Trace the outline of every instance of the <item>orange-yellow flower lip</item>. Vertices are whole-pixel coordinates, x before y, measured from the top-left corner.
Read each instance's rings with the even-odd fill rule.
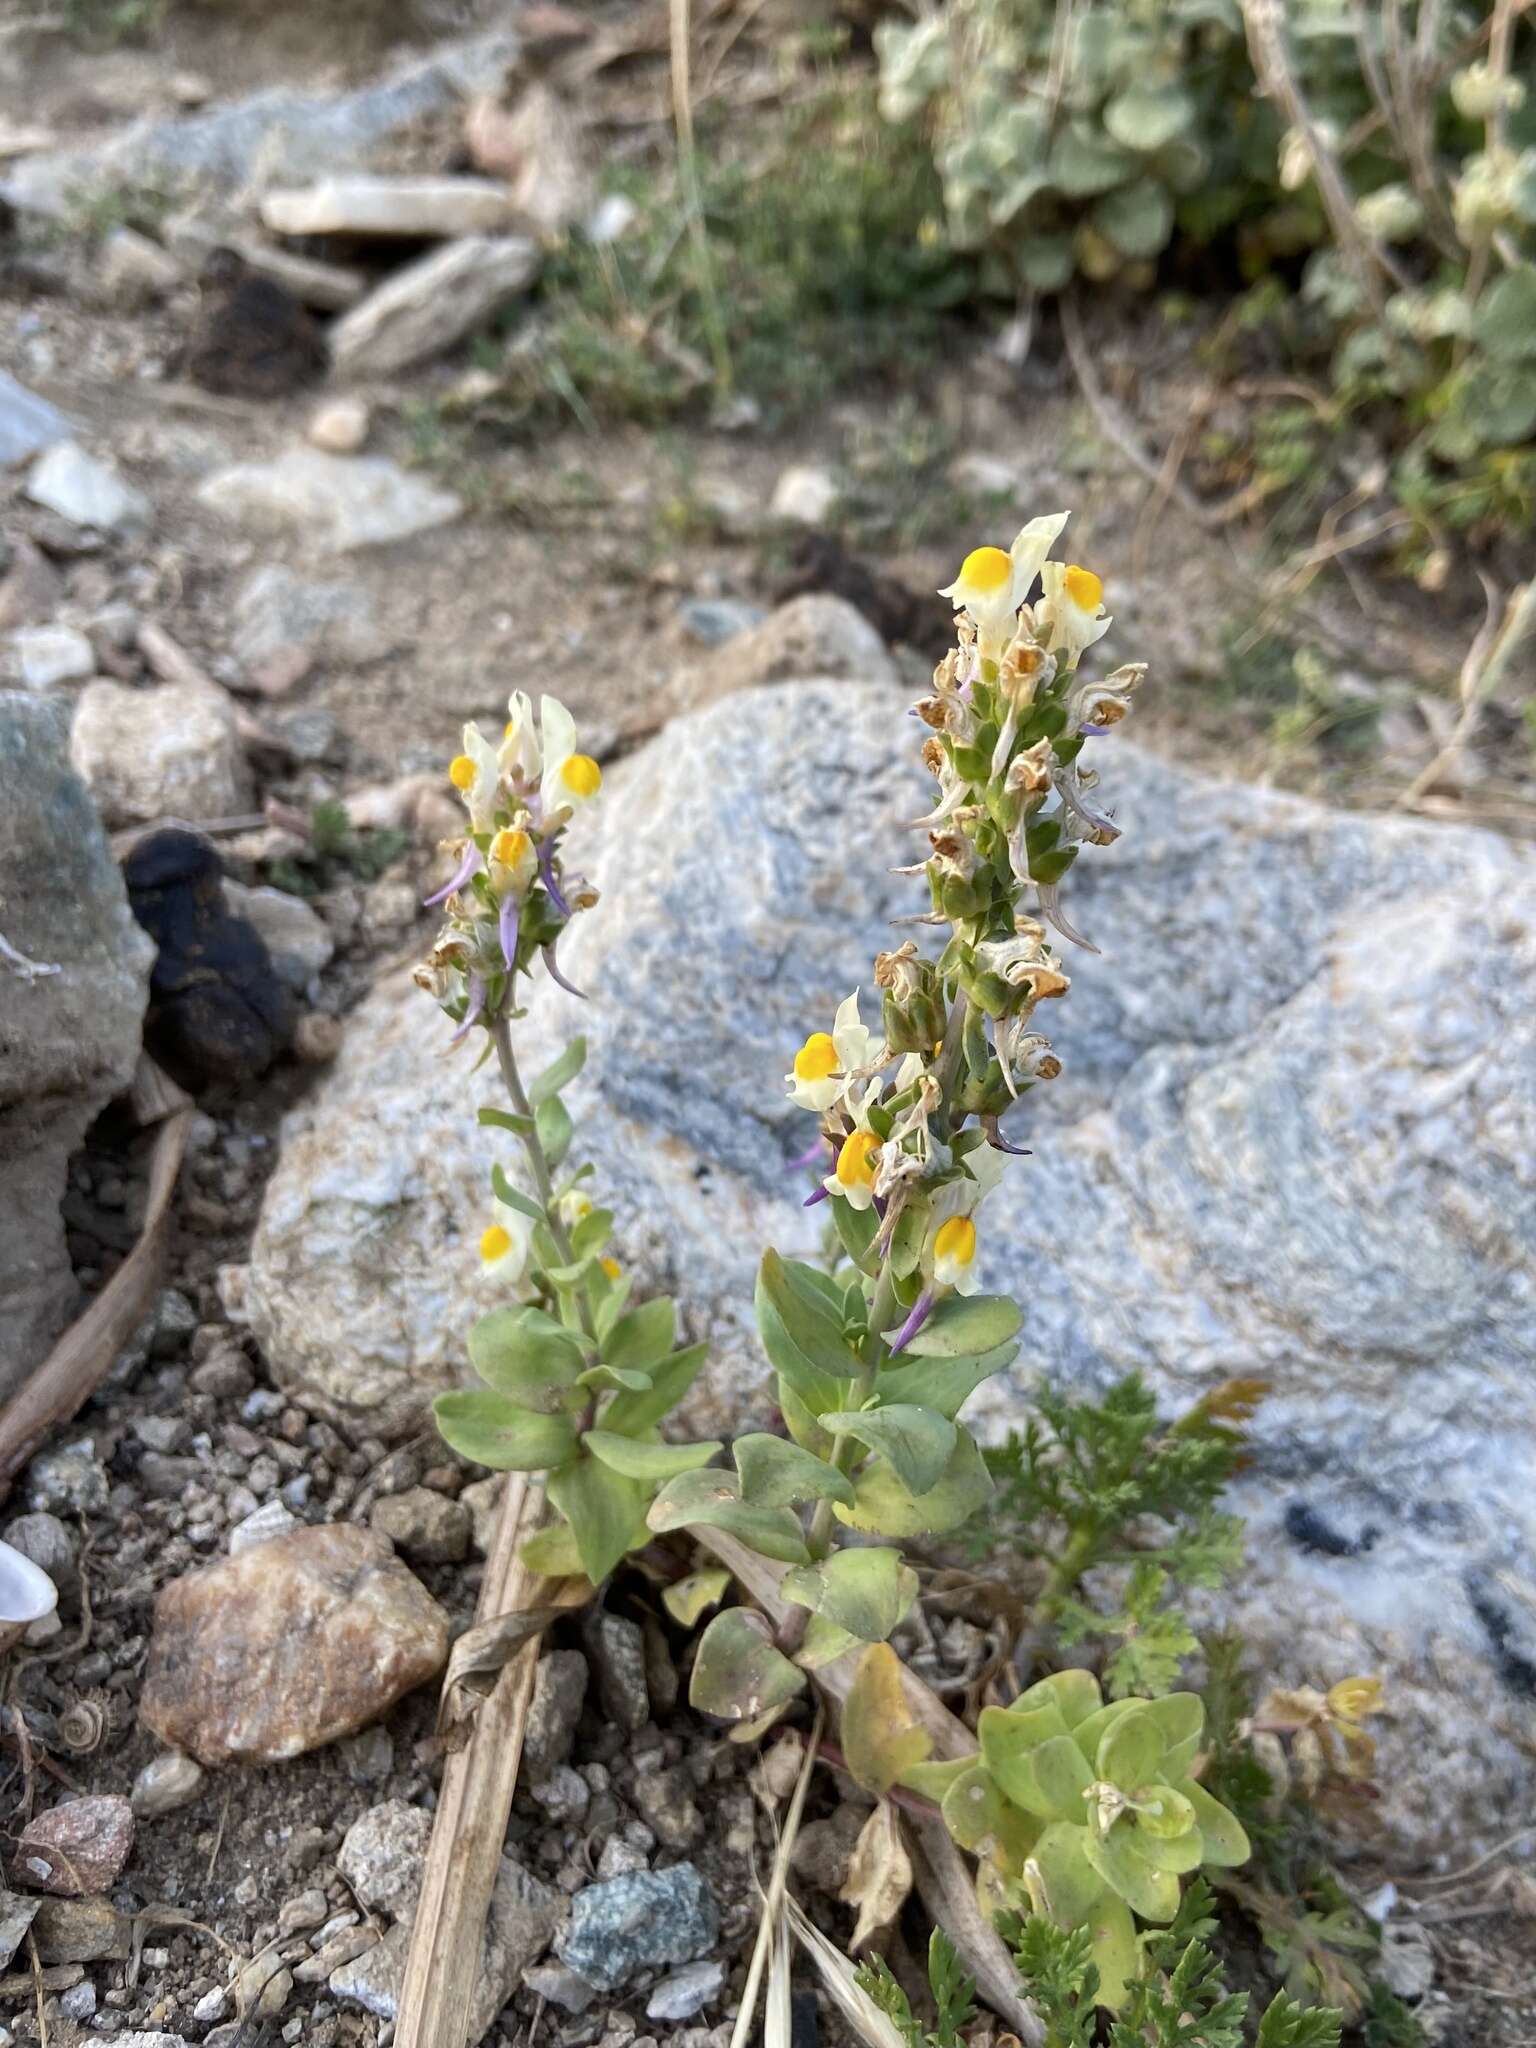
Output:
[[[963,561],[958,581],[961,586],[984,596],[994,595],[1006,587],[1012,575],[1012,559],[1005,550],[991,545],[972,550]]]
[[[817,1081],[828,1078],[838,1069],[839,1059],[834,1042],[830,1034],[821,1031],[810,1036],[795,1057],[794,1070],[796,1079],[807,1082]]]

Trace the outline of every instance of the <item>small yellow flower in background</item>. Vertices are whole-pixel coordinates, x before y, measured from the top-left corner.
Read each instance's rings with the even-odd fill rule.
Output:
[[[521,896],[537,872],[537,855],[532,839],[526,830],[514,827],[501,829],[494,834],[488,852],[492,880],[500,894],[509,889]]]
[[[1326,1696],[1328,1707],[1337,1718],[1355,1723],[1383,1711],[1385,1704],[1384,1685],[1379,1677],[1359,1676],[1342,1680],[1331,1686]]]
[[[617,1282],[622,1276],[622,1268],[619,1262],[611,1256],[603,1256],[599,1262],[601,1270],[610,1281]]]
[[[546,821],[553,824],[599,794],[602,780],[600,767],[592,757],[576,751],[575,721],[564,705],[547,695],[542,701],[543,762],[541,796]]]
[[[845,1092],[852,1074],[877,1063],[882,1050],[871,1032],[859,1021],[858,994],[856,990],[838,1007],[832,1033],[811,1033],[795,1057],[793,1071],[784,1078],[793,1101],[800,1107],[823,1113]]]
[[[1091,571],[1076,565],[1047,562],[1042,569],[1043,595],[1036,609],[1037,619],[1048,634],[1047,645],[1051,653],[1065,653],[1069,660],[1076,660],[1086,648],[1099,640],[1113,622],[1103,609],[1104,590],[1101,579]]]
[[[839,1063],[836,1047],[831,1035],[825,1032],[818,1032],[810,1035],[795,1058],[794,1071],[796,1078],[810,1083],[824,1079],[836,1071]]]
[[[479,1246],[483,1269],[513,1283],[521,1279],[530,1253],[533,1221],[507,1204],[497,1201],[493,1204],[495,1219],[482,1233]]]

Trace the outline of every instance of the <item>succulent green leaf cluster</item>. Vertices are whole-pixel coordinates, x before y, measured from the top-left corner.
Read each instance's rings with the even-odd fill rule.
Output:
[[[1097,1680],[1085,1670],[1057,1673],[1024,1691],[1008,1708],[984,1708],[978,1726],[980,1754],[966,1766],[943,1767],[942,1812],[952,1836],[980,1859],[980,1897],[991,1909],[1029,1907],[1065,1928],[1087,1926],[1103,2004],[1117,2006],[1140,1971],[1137,1922],[1168,1923],[1179,1910],[1180,1878],[1204,1866],[1228,1867],[1246,1861],[1250,1849],[1240,1822],[1191,1776],[1204,1730],[1204,1704],[1192,1693],[1104,1702]],[[933,1791],[933,1766],[919,1766],[916,1777]]]

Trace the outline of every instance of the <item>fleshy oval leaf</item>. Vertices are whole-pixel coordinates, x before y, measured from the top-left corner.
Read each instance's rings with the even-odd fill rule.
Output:
[[[440,1394],[433,1403],[438,1432],[455,1452],[493,1470],[544,1471],[566,1463],[578,1448],[574,1424],[564,1414],[546,1414],[524,1407],[491,1390],[464,1390]]]
[[[875,1409],[826,1413],[821,1425],[834,1433],[850,1436],[887,1460],[908,1492],[917,1498],[931,1491],[944,1475],[956,1447],[957,1425],[919,1405],[895,1404]]]
[[[731,1608],[713,1618],[700,1637],[690,1681],[689,1702],[698,1711],[736,1722],[753,1722],[783,1706],[805,1687],[806,1677],[774,1645],[767,1624],[743,1608]]]
[[[647,1519],[650,1529],[660,1534],[687,1527],[714,1526],[729,1531],[764,1556],[797,1565],[810,1562],[799,1520],[789,1508],[756,1508],[741,1502],[739,1475],[717,1469],[685,1471],[668,1481],[652,1502]]]
[[[598,1428],[587,1431],[581,1439],[585,1449],[616,1472],[635,1480],[657,1482],[665,1481],[680,1473],[705,1466],[723,1447],[721,1443],[712,1441],[681,1445],[643,1441]]]
[[[836,1550],[820,1563],[789,1571],[779,1585],[782,1596],[792,1603],[810,1608],[816,1615],[866,1642],[885,1642],[910,1608],[918,1590],[917,1576],[894,1549],[870,1547]]]
[[[796,1506],[826,1497],[852,1505],[855,1496],[852,1482],[824,1459],[783,1438],[757,1431],[735,1438],[731,1451],[741,1482],[741,1498],[750,1505],[763,1507]]]
[[[907,1344],[904,1355],[910,1358],[953,1358],[985,1354],[1005,1345],[1017,1336],[1022,1324],[1022,1312],[1010,1297],[981,1295],[966,1296],[955,1294],[940,1302],[919,1332]]]

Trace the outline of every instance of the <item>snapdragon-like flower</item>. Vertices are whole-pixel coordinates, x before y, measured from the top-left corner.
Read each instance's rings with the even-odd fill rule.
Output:
[[[454,865],[450,877],[425,901],[446,906],[447,920],[436,946],[416,977],[458,1024],[453,1043],[459,1043],[476,1023],[493,1023],[515,976],[541,955],[553,979],[566,988],[553,951],[562,924],[597,901],[596,892],[580,878],[568,887],[560,864],[560,844],[573,810],[596,794],[602,779],[596,763],[576,750],[574,722],[563,704],[546,696],[536,721],[527,693],[512,692],[504,731],[494,747],[474,723],[464,726],[462,751],[449,765],[448,776],[469,812],[469,833],[443,846]]]
[[[786,1087],[797,1106],[823,1114],[843,1097],[852,1081],[875,1069],[882,1061],[884,1049],[859,1019],[857,989],[838,1006],[832,1032],[812,1032],[795,1056],[791,1073],[785,1076]]]
[[[1008,551],[989,545],[974,550],[966,557],[954,582],[939,592],[964,611],[976,629],[978,650],[983,661],[998,661],[1013,634],[1018,611],[1036,577],[1040,575],[1051,546],[1070,516],[1066,512],[1035,518],[1022,528]]]
[[[501,765],[497,750],[486,741],[477,724],[470,722],[463,727],[462,751],[450,764],[449,779],[464,799],[473,832],[482,833],[493,829],[500,787]]]
[[[524,791],[538,787],[543,755],[538,727],[535,721],[531,699],[525,691],[514,691],[508,699],[508,718],[498,752],[502,772]]]
[[[879,1136],[866,1126],[856,1126],[841,1142],[833,1171],[823,1183],[829,1194],[841,1196],[856,1211],[868,1210],[875,1198],[875,1187],[882,1149]]]
[[[981,1204],[1000,1182],[1005,1162],[999,1153],[983,1144],[966,1157],[966,1176],[948,1181],[935,1194],[924,1263],[934,1286],[967,1295],[976,1292],[981,1282],[976,1266],[979,1240],[974,1218]]]
[[[532,1219],[498,1199],[493,1204],[493,1220],[481,1234],[479,1248],[483,1270],[514,1286],[522,1280],[531,1250],[533,1227]]]
[[[1113,622],[1104,610],[1104,586],[1097,573],[1079,566],[1048,562],[1042,568],[1043,595],[1036,609],[1036,620],[1046,629],[1049,652],[1066,655],[1070,662],[1076,662],[1087,647],[1097,642]]]
[[[543,763],[541,793],[544,816],[549,823],[564,819],[600,793],[602,772],[593,757],[576,751],[574,719],[562,704],[550,697],[542,699]]]

